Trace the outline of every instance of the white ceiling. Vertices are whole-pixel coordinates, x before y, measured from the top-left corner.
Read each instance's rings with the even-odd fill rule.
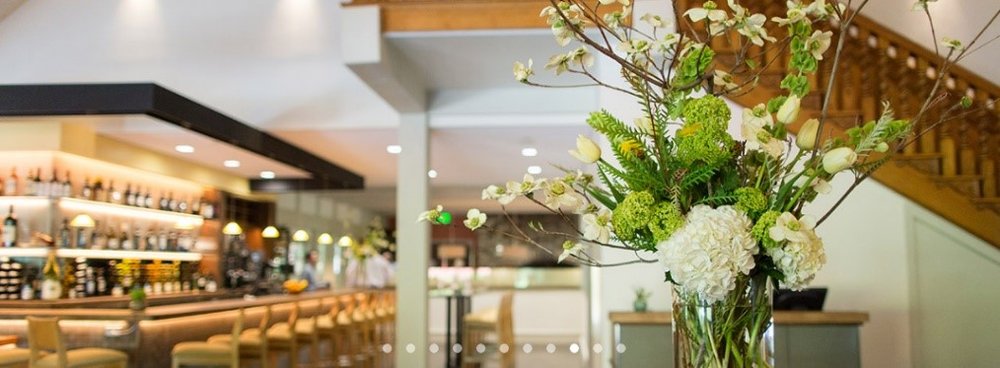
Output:
[[[396,184],[396,156],[386,153],[384,146],[395,143],[400,116],[342,63],[340,53],[340,3],[320,0],[277,1],[265,0],[114,0],[38,0],[24,3],[0,23],[1,84],[151,81],[275,135],[364,176],[367,184],[376,193]],[[430,93],[431,165],[440,175],[431,182],[435,188],[465,187],[475,201],[481,186],[520,178],[530,164],[544,167],[543,175],[556,175],[549,163],[578,167],[565,150],[572,148],[577,134],[586,134],[585,113],[597,107],[595,90],[549,90],[524,87],[512,80],[512,61],[533,58],[539,74],[548,56],[560,50],[547,30],[525,31],[395,34],[387,38],[423,77]],[[103,129],[103,134],[143,144],[176,156],[173,146],[183,139],[198,143],[195,160],[215,168],[232,153],[165,127],[147,131],[133,124]],[[531,145],[540,150],[537,158],[520,157],[520,148]],[[255,176],[260,168],[246,159],[244,176]],[[582,80],[561,78],[562,83],[576,83]],[[390,208],[394,201],[376,205],[369,205]]]

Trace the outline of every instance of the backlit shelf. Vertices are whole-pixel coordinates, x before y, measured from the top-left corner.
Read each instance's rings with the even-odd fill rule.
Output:
[[[174,212],[109,203],[67,197],[59,198],[53,198],[37,196],[0,196],[0,207],[15,206],[15,211],[28,207],[45,207],[55,203],[61,209],[74,212],[85,213],[89,215],[106,215],[133,218],[172,223],[178,228],[193,228],[203,225],[204,218],[199,215]],[[4,212],[1,207],[0,212]]]
[[[203,254],[194,252],[173,252],[151,251],[119,250],[75,249],[56,249],[56,256],[60,258],[116,259],[154,260],[175,261],[200,261]],[[23,248],[13,247],[11,248],[0,248],[0,257],[47,257],[48,248]]]

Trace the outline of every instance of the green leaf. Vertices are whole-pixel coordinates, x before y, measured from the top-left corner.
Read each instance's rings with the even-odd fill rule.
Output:
[[[719,168],[713,166],[703,165],[693,169],[685,175],[681,181],[680,188],[684,190],[690,189],[696,185],[708,182],[714,175],[718,172]]]

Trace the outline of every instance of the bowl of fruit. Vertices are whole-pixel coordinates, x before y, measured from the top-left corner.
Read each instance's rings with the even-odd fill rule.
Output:
[[[293,295],[298,294],[305,290],[308,286],[308,281],[301,279],[296,280],[294,279],[290,279],[283,282],[283,287],[288,293]]]

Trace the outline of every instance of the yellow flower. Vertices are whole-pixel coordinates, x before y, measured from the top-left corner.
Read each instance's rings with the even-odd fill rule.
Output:
[[[619,142],[618,148],[620,153],[624,155],[631,155],[637,157],[642,157],[644,154],[644,148],[642,144],[632,139],[626,139]]]
[[[686,125],[676,133],[678,137],[688,137],[692,136],[696,133],[701,129],[701,123],[692,123]]]

